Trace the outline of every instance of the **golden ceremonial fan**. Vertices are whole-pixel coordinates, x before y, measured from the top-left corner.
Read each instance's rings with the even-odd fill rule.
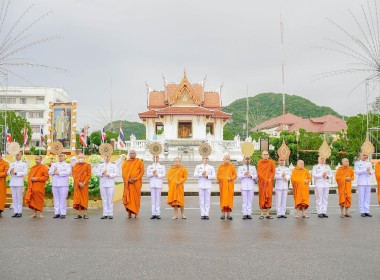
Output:
[[[212,150],[212,147],[207,143],[202,143],[199,147],[198,149],[199,153],[202,157],[207,157],[211,154]]]
[[[15,142],[10,143],[7,147],[7,150],[9,154],[10,155],[14,156],[18,153],[19,153],[21,149],[19,143]]]
[[[113,151],[113,149],[112,145],[108,143],[103,143],[105,144],[100,145],[99,149],[99,153],[104,157],[104,156],[108,156],[112,155]]]
[[[375,151],[374,145],[371,142],[368,137],[367,135],[367,137],[361,148],[361,152],[366,155],[369,156],[371,156]]]
[[[283,142],[281,146],[278,150],[277,152],[279,157],[285,160],[288,159],[291,153],[290,149],[287,146],[284,139],[283,138]]]
[[[53,143],[51,147],[51,152],[52,154],[57,155],[61,153],[62,153],[63,149],[63,146],[61,142],[57,141]]]
[[[157,155],[161,154],[162,150],[162,145],[158,142],[154,142],[149,145],[149,149],[150,153],[154,156],[159,156]]]
[[[320,147],[319,150],[319,156],[320,156],[326,159],[330,157],[331,155],[331,149],[327,143],[325,138],[324,141]]]
[[[246,157],[251,157],[254,152],[254,147],[253,143],[249,142],[243,142],[241,146],[241,150],[242,154]]]

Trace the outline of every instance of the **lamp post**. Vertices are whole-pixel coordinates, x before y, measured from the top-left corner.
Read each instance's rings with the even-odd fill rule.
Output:
[[[299,130],[296,130],[296,134],[295,132],[296,136],[297,148],[297,162],[299,159],[299,138],[300,134]]]

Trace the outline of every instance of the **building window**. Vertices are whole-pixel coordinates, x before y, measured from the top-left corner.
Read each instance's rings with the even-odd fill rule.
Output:
[[[164,127],[163,123],[156,123],[156,126],[155,131],[156,135],[161,135],[164,131]]]
[[[31,128],[32,132],[35,133],[39,133],[40,131],[40,126],[38,126],[32,125]]]
[[[214,135],[214,123],[207,123],[206,128],[206,134],[211,133],[209,134]]]
[[[26,118],[26,112],[18,112],[18,115],[24,118]]]
[[[27,98],[26,97],[22,97],[21,99],[20,97],[20,104],[27,104]]]
[[[38,111],[34,112],[29,112],[29,118],[43,118],[43,112],[41,111]]]
[[[178,124],[178,138],[192,138],[192,121],[179,121]]]
[[[42,96],[38,96],[37,99],[37,104],[44,104],[45,99],[46,98]]]
[[[15,104],[16,102],[16,98],[14,97],[0,97],[0,103],[11,104]]]

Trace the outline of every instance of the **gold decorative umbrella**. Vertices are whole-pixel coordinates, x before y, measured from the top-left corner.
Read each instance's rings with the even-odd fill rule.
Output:
[[[100,145],[99,150],[99,152],[103,157],[112,155],[113,151],[113,149],[112,145],[108,143],[103,143],[105,144]]]

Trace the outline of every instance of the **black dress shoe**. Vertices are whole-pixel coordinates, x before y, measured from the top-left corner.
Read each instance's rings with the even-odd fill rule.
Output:
[[[282,214],[282,218],[287,218],[287,216],[283,215]]]
[[[328,218],[328,215],[324,214],[322,214],[324,218]]]
[[[365,213],[365,216],[368,217],[372,217],[372,215],[368,213]]]
[[[277,218],[282,218],[282,215],[278,215]]]
[[[156,215],[152,215],[150,219],[156,219]]]
[[[225,219],[225,216],[223,215],[219,218],[223,220]]]
[[[204,220],[204,216],[201,216],[201,220]]]
[[[361,214],[361,217],[366,217],[366,214],[362,213],[364,214]]]
[[[102,216],[101,219],[107,219],[109,217],[105,216]]]
[[[161,219],[160,215],[156,215],[156,219]]]
[[[18,213],[17,217],[20,218],[18,217],[22,217],[22,213]]]
[[[247,216],[245,215],[243,215],[242,219],[245,220],[247,219]]]
[[[324,218],[323,214],[318,214],[319,219],[320,218]]]
[[[209,220],[209,216],[205,216],[205,220]]]
[[[67,215],[62,215],[61,214],[60,219],[65,219],[65,216]]]
[[[113,216],[108,216],[108,219],[113,219]]]
[[[252,216],[251,215],[247,215],[247,219],[251,220],[252,218]]]
[[[228,221],[229,220],[233,220],[232,216],[227,216]]]
[[[15,218],[18,216],[18,213],[16,213],[10,217]]]
[[[53,219],[61,218],[60,217],[60,215],[58,214],[54,216],[53,215]]]

